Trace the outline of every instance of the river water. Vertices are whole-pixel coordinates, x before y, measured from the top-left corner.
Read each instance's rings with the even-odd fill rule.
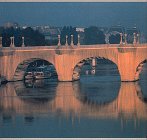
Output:
[[[96,138],[103,137],[107,138],[116,137],[147,137],[147,66],[145,65],[141,74],[141,78],[139,82],[120,82],[120,77],[118,72],[116,66],[108,63],[109,64],[98,64],[96,68],[96,73],[91,74],[91,67],[87,65],[83,67],[80,80],[73,82],[58,82],[56,78],[43,80],[20,82],[13,82],[0,86],[0,137],[37,137],[50,138],[54,137],[63,138],[67,137],[80,138],[80,137],[87,138]]]

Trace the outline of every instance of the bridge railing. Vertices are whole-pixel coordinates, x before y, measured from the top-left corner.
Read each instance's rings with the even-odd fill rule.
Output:
[[[82,46],[80,44],[80,37],[78,34],[78,40],[77,45],[74,45],[73,39],[73,35],[71,35],[71,42],[69,46],[68,44],[68,37],[66,34],[66,38],[65,45],[63,45],[67,48],[69,48],[70,45],[71,48],[74,48],[74,46],[78,47]],[[127,34],[122,35],[124,34],[120,33],[120,34],[120,41],[119,46],[123,47],[124,45],[124,47],[128,44],[127,41]],[[133,44],[134,46],[140,44],[139,40],[140,40],[139,36],[140,38],[140,35],[135,33],[133,35]],[[10,42],[10,47],[13,48],[15,47],[14,38],[15,37],[10,37],[11,43]],[[60,40],[60,35],[58,35],[58,41],[57,48],[60,48],[62,46]],[[23,36],[22,39],[22,43],[21,47],[27,47],[24,42],[25,38]],[[4,47],[3,46],[2,43],[2,39],[4,38],[0,37],[0,48]],[[109,47],[110,46],[113,45],[108,43]],[[124,37],[124,40],[123,38]]]

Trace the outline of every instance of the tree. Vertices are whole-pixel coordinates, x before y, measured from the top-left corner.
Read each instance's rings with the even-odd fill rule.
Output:
[[[61,44],[64,45],[66,41],[66,34],[68,37],[68,41],[67,39],[69,46],[71,43],[71,35],[73,35],[73,43],[76,45],[78,42],[78,34],[76,30],[76,27],[68,26],[64,26],[61,32]]]
[[[2,46],[5,47],[9,47],[11,43],[10,37],[9,34],[8,34],[4,32],[3,34],[2,32]]]
[[[11,43],[11,41],[10,37],[13,36],[14,32],[14,31],[13,27],[11,27],[9,28],[4,29],[3,27],[2,36],[3,39],[2,40],[2,45],[5,47],[9,47]]]
[[[25,39],[25,42],[24,42],[26,46],[44,46],[45,44],[45,39],[44,35],[43,35],[38,31],[34,31],[31,27],[27,27],[27,28],[23,30],[23,35]]]
[[[42,35],[39,31],[35,31],[30,27],[29,27],[25,29],[21,29],[19,28],[15,29],[12,27],[4,29],[3,29],[1,34],[2,34],[3,39],[2,41],[2,45],[5,47],[9,47],[11,43],[10,37],[14,36],[14,43],[16,47],[20,47],[22,44],[22,36],[24,36],[25,40],[25,45],[28,46],[44,46],[45,44],[45,39],[44,35]]]
[[[105,44],[106,42],[105,41],[105,37],[104,33],[100,30],[99,31],[98,27],[92,26],[85,29],[84,45],[85,44],[89,45],[94,44]]]
[[[21,47],[22,43],[22,30],[19,28],[15,30],[14,33],[14,43],[16,47]]]

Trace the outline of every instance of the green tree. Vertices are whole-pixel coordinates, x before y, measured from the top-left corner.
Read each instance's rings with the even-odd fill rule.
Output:
[[[12,27],[10,28],[8,28],[4,29],[4,27],[1,34],[3,38],[2,41],[2,45],[5,47],[9,47],[11,42],[10,37],[14,36],[14,43],[16,47],[20,47],[22,44],[22,36],[24,36],[25,40],[25,45],[28,46],[44,46],[45,44],[45,39],[44,35],[42,35],[39,31],[35,31],[30,27],[29,27],[25,29],[21,29],[19,28],[15,29]]]
[[[14,31],[13,27],[9,27],[11,28],[5,28],[7,29],[3,28],[2,35],[2,39],[3,37],[2,42],[3,47],[9,47],[11,43],[10,37],[13,36],[14,32]]]
[[[78,34],[76,30],[76,27],[68,26],[64,26],[61,32],[61,44],[64,45],[66,41],[66,34],[68,37],[68,43],[70,46],[71,40],[71,35],[73,35],[73,41],[75,45],[77,44],[78,40]]]
[[[98,27],[92,26],[85,29],[84,45],[85,44],[89,45],[96,44],[105,44],[106,42],[105,41],[105,37],[104,33],[100,30],[99,31]]]
[[[22,43],[22,31],[19,27],[18,29],[15,29],[14,32],[14,43],[16,47],[21,47]]]
[[[25,42],[24,42],[26,46],[44,46],[45,44],[45,39],[44,35],[43,35],[38,31],[34,31],[31,27],[27,27],[27,28],[23,30],[23,35],[25,39]]]

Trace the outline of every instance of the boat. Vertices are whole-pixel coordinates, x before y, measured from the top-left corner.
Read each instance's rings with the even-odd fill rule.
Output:
[[[51,77],[51,73],[48,69],[47,71],[47,66],[39,66],[41,67],[37,67],[35,72],[34,73],[34,78],[37,79],[46,79]]]
[[[26,72],[25,77],[25,79],[34,79],[34,73],[32,72]]]
[[[34,76],[36,80],[37,79],[46,79],[51,77],[51,73],[43,72],[36,72]]]

